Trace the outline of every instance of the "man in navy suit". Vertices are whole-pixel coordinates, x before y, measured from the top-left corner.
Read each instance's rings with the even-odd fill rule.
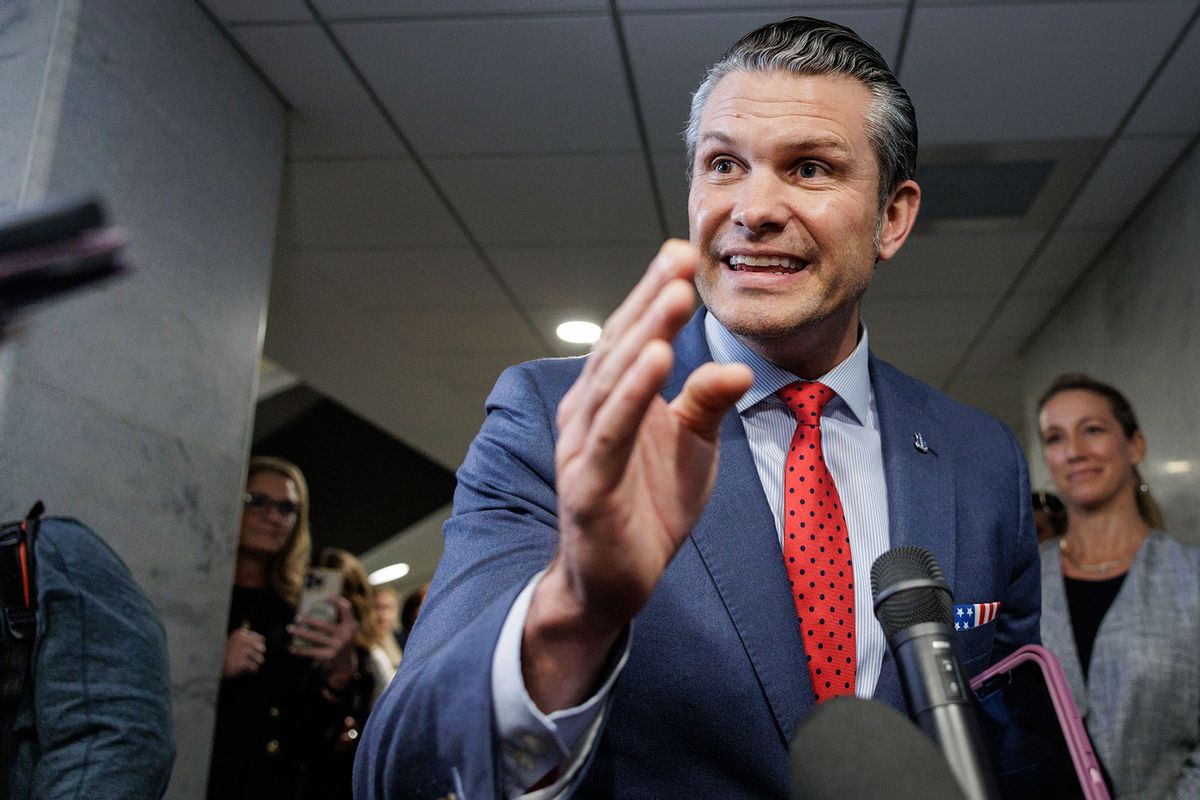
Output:
[[[356,765],[357,798],[608,797],[780,797],[787,794],[787,742],[814,701],[813,636],[789,585],[783,486],[796,419],[776,392],[798,380],[819,380],[833,397],[818,415],[825,462],[842,501],[852,569],[853,678],[846,690],[905,709],[896,669],[871,611],[869,573],[875,557],[891,547],[918,543],[935,553],[959,603],[1000,602],[995,621],[957,633],[965,669],[972,675],[1037,636],[1039,583],[1026,465],[1009,430],[872,357],[858,310],[876,264],[894,256],[909,235],[918,211],[915,113],[906,94],[877,52],[845,27],[795,17],[744,36],[711,71],[694,98],[689,129],[691,243],[669,241],[615,313],[590,357],[525,364],[505,372],[489,399],[487,418],[462,467],[442,561],[400,673],[370,718]],[[847,742],[847,769],[870,763]],[[704,306],[691,314],[693,280]]]

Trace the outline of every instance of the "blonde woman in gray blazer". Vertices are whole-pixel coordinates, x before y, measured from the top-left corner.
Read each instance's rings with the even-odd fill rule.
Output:
[[[1039,402],[1039,424],[1045,459],[1055,485],[1069,512],[1066,534],[1041,545],[1043,606],[1041,627],[1043,644],[1058,656],[1097,753],[1111,777],[1115,798],[1200,798],[1200,549],[1182,544],[1162,532],[1162,515],[1137,471],[1146,451],[1146,442],[1127,399],[1112,387],[1080,374],[1058,377]]]

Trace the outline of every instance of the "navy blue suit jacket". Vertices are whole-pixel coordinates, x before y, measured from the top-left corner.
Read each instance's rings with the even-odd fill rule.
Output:
[[[772,514],[764,495],[740,418],[733,410],[723,420],[718,478],[706,510],[633,625],[630,658],[616,685],[598,745],[579,785],[579,797],[786,797],[787,746],[798,722],[812,706],[813,692]],[[554,451],[556,405],[580,372],[581,358],[531,362],[505,371],[488,400],[486,420],[459,472],[454,514],[445,526],[446,550],[398,674],[370,717],[356,764],[356,798],[440,798],[453,791],[466,800],[500,796],[500,755],[493,723],[490,669],[493,650],[506,614],[519,591],[551,559],[557,539]],[[1009,429],[979,411],[967,408],[873,357],[869,369],[881,426],[892,547],[919,543],[934,552],[958,602],[1002,601],[996,623],[957,634],[964,668],[973,675],[1018,647],[1038,640],[1040,578],[1024,457]],[[676,339],[676,363],[662,395],[673,399],[695,366],[711,358],[704,339],[702,308]],[[895,664],[885,656],[875,697],[903,711],[905,706]],[[914,432],[923,434],[930,452],[915,449]]]

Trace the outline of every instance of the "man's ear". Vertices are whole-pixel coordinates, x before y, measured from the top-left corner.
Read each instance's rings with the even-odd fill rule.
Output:
[[[906,240],[915,223],[920,205],[921,191],[919,185],[910,179],[900,183],[881,212],[879,244],[877,258],[881,261],[889,260],[898,252]]]

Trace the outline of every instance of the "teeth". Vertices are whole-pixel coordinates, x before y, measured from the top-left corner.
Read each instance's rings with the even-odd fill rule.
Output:
[[[763,268],[777,267],[779,269],[771,270],[771,274],[785,274],[802,270],[804,265],[799,259],[781,256],[762,256],[734,255],[729,257],[728,261],[732,269],[741,270],[746,267],[756,268],[756,270]]]

